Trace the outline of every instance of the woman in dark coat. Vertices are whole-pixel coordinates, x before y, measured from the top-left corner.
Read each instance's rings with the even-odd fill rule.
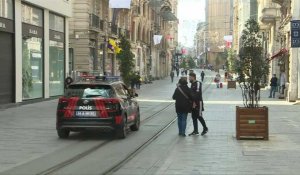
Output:
[[[186,79],[182,79],[182,77],[179,81],[178,87],[176,89],[173,95],[173,99],[176,101],[175,104],[176,111],[178,119],[178,123],[179,133],[180,136],[187,136],[185,135],[187,116],[190,111],[191,113],[192,105],[192,97],[191,92],[188,86],[186,85],[188,84]]]

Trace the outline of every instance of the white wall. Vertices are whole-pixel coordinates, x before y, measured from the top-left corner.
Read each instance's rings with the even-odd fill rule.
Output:
[[[36,6],[38,6],[42,8],[47,9],[56,13],[60,14],[64,16],[71,17],[72,15],[72,0],[23,0],[23,2],[31,3],[32,4]]]

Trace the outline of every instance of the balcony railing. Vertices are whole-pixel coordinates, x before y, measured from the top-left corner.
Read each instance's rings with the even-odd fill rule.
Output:
[[[95,30],[97,30],[97,32],[100,28],[100,20],[99,16],[98,16],[94,14],[91,14],[89,15],[90,19],[90,24],[89,22],[90,26],[90,29]]]

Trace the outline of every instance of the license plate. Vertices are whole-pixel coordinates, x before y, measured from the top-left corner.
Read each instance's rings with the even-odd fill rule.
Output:
[[[96,117],[97,116],[96,111],[76,111],[76,116],[79,117]]]

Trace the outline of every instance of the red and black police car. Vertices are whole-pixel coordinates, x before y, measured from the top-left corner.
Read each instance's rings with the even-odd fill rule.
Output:
[[[140,115],[139,106],[136,100],[134,98],[138,95],[132,93],[123,82],[119,81],[102,80],[82,81],[68,85],[64,95],[58,101],[56,124],[57,133],[60,138],[67,138],[71,131],[77,132],[89,129],[96,129],[114,132],[117,138],[126,138],[127,129],[129,128],[133,131],[139,130],[140,122]]]

